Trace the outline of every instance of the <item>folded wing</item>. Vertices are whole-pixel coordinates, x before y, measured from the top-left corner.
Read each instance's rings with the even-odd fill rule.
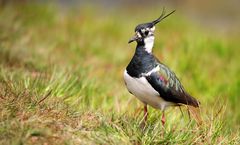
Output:
[[[195,107],[199,107],[199,102],[193,97],[186,92],[178,79],[174,73],[166,66],[160,63],[158,63],[157,67],[152,71],[146,74],[145,76],[147,80],[151,85],[160,95],[164,100],[178,104],[183,104],[190,105]]]

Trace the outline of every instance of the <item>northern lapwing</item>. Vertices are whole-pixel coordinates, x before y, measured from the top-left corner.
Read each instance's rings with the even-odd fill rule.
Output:
[[[138,98],[144,105],[144,121],[146,122],[148,114],[147,109],[147,104],[154,108],[162,110],[162,116],[161,121],[163,126],[165,123],[165,119],[164,110],[170,106],[180,106],[184,104],[192,106],[195,108],[199,107],[199,101],[197,100],[188,93],[187,93],[177,77],[173,71],[172,71],[164,64],[155,57],[152,52],[152,49],[154,45],[154,37],[155,25],[176,11],[173,11],[165,16],[165,9],[163,9],[161,16],[157,19],[151,22],[137,25],[135,29],[135,36],[130,39],[128,43],[136,41],[137,43],[136,49],[134,54],[124,73],[124,80],[127,88],[129,92]]]

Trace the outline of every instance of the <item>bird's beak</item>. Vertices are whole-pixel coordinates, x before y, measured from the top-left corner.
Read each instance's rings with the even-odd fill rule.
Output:
[[[129,43],[136,41],[138,38],[139,37],[135,34],[128,42]]]

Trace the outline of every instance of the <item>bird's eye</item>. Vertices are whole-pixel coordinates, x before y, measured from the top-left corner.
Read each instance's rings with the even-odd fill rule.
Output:
[[[146,36],[147,35],[149,34],[149,31],[146,31],[144,32]]]

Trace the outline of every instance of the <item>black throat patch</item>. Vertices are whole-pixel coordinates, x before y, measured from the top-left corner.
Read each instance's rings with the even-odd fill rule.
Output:
[[[157,63],[155,57],[151,54],[145,51],[145,50],[144,46],[140,45],[138,45],[136,49],[135,53],[132,59],[128,65],[126,69],[128,74],[132,77],[138,78],[142,76],[143,73],[146,73],[150,71],[157,66]]]

